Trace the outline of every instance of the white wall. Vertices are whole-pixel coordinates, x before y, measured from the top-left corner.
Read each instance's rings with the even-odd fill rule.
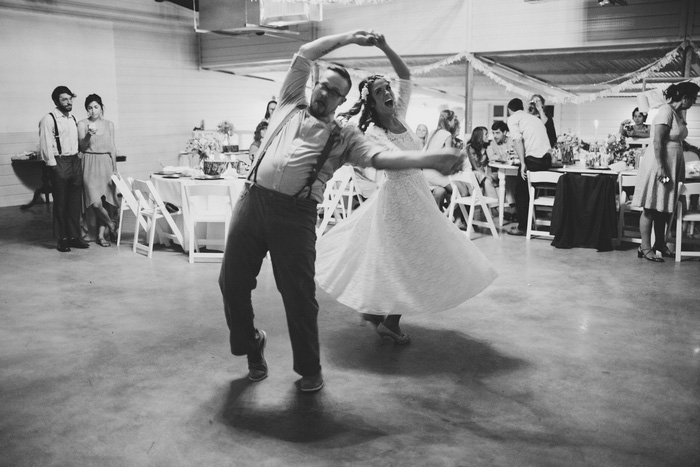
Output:
[[[113,53],[115,67],[116,99],[105,99],[106,117],[119,121],[116,137],[119,154],[127,155],[127,161],[118,165],[123,175],[143,178],[159,168],[159,163],[174,164],[192,130],[202,119],[211,130],[223,119],[231,120],[237,129],[253,130],[264,114],[265,104],[279,89],[279,83],[207,71],[200,71],[198,67],[198,41],[191,24],[191,18],[183,9],[166,3],[126,1],[116,3],[105,0],[76,0],[38,7],[31,0],[15,0],[0,3],[0,16],[13,18],[17,27],[31,31],[47,21],[56,21],[68,28],[80,28],[89,21],[113,32],[113,51],[94,46],[90,52],[96,55]],[[71,74],[60,77],[61,81],[39,90],[44,103],[42,108],[28,108],[21,104],[23,95],[27,101],[37,98],[28,94],[25,76],[21,76],[4,66],[0,70],[3,94],[21,96],[14,105],[4,108],[3,113],[28,123],[21,130],[0,132],[0,206],[12,206],[26,203],[40,183],[39,176],[32,177],[11,167],[11,155],[35,149],[38,143],[37,125],[40,118],[54,107],[49,95],[55,85],[82,82],[91,74],[89,58],[81,62],[77,56]],[[74,103],[74,113],[78,119],[86,117],[83,104],[88,89],[100,89],[101,83],[97,72],[93,87],[72,91],[80,93]],[[32,53],[32,60],[51,62],[50,49],[36,44]],[[14,50],[13,38],[2,37],[1,50]],[[55,40],[71,48],[72,42],[58,35]],[[80,16],[81,12],[90,12],[90,17]]]

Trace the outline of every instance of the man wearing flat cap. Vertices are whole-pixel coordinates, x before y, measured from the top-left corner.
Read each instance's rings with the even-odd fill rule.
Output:
[[[49,169],[53,193],[54,232],[58,237],[57,250],[61,252],[71,251],[71,247],[76,248],[89,248],[88,244],[81,239],[80,221],[82,197],[83,179],[81,161],[78,155],[78,141],[77,124],[75,117],[71,115],[72,101],[76,96],[67,86],[59,86],[54,89],[51,96],[56,108],[42,118],[39,124],[40,146],[41,155]]]

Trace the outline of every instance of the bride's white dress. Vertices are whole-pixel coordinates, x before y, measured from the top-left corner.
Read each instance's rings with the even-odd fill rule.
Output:
[[[497,274],[490,262],[466,236],[438,208],[421,171],[417,169],[386,171],[387,179],[377,192],[362,205],[347,219],[339,223],[319,239],[317,246],[316,279],[319,286],[339,302],[362,313],[379,314],[404,314],[412,312],[437,312],[455,307],[482,291],[494,280]],[[377,127],[369,127],[365,135],[374,142],[392,149],[421,149],[420,141],[403,121],[410,93],[410,81],[400,80],[397,113],[407,131],[401,134],[389,133]]]

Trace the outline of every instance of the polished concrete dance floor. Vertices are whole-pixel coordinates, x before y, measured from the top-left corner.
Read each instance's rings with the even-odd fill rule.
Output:
[[[319,291],[322,362],[327,386],[317,394],[301,394],[296,389],[285,319],[268,260],[264,264],[254,296],[259,327],[268,332],[269,378],[256,384],[246,381],[246,359],[231,357],[217,280],[219,264],[189,264],[183,253],[159,247],[152,260],[131,252],[131,233],[122,246],[57,253],[51,236],[51,219],[41,204],[23,213],[16,207],[0,209],[0,466],[328,466],[332,465],[393,466],[700,466],[700,261],[657,264],[637,259],[633,249],[603,253],[588,249],[556,250],[545,240],[482,236],[474,241],[493,262],[501,275],[486,291],[460,307],[442,313],[404,316],[403,325],[414,341],[406,347],[382,344],[370,326],[361,326],[357,315]]]

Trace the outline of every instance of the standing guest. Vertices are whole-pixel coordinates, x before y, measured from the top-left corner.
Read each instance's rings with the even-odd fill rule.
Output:
[[[474,173],[483,193],[488,197],[497,198],[497,193],[496,188],[498,185],[498,180],[497,173],[493,172],[489,166],[489,159],[486,148],[490,146],[488,139],[488,129],[482,126],[478,126],[473,130],[470,138],[467,144],[467,153]]]
[[[266,106],[266,110],[265,115],[263,121],[268,122],[273,114],[277,107],[277,101],[273,99],[268,102]]]
[[[668,86],[664,93],[668,103],[661,106],[653,121],[653,145],[649,146],[641,160],[632,205],[644,208],[640,220],[641,244],[637,252],[638,256],[654,262],[664,262],[663,258],[658,257],[655,252],[667,257],[674,256],[665,242],[666,226],[674,209],[678,193],[679,182],[683,182],[685,177],[685,164],[683,152],[683,143],[688,134],[687,125],[684,114],[696,101],[700,86],[691,82],[682,82]],[[655,234],[655,244],[651,246],[651,236],[652,226]]]
[[[541,119],[545,127],[550,146],[552,148],[556,147],[557,141],[557,136],[552,116],[546,113],[544,97],[538,94],[535,94],[531,97],[528,109],[529,113],[536,116]]]
[[[116,149],[113,123],[103,118],[104,108],[101,96],[92,93],[85,99],[85,107],[88,113],[88,118],[78,122],[78,132],[79,148],[82,155],[82,160],[84,195],[84,202],[86,209],[93,209],[98,228],[97,243],[104,248],[112,245],[105,237],[105,232],[108,228],[114,236],[117,228],[105,204],[114,212],[119,206],[114,185],[111,179],[112,175],[117,173],[116,156]]]
[[[71,251],[71,247],[83,249],[90,246],[80,238],[80,221],[83,178],[80,158],[78,156],[78,139],[77,124],[75,117],[71,115],[72,101],[76,96],[67,86],[58,86],[53,91],[51,96],[56,108],[42,118],[39,124],[40,148],[41,155],[49,170],[50,180],[52,185],[54,202],[53,211],[55,231],[58,235],[57,251],[66,252]]]
[[[436,210],[422,172],[417,169],[386,171],[387,179],[376,195],[351,216],[332,229],[318,241],[317,279],[318,285],[340,302],[360,312],[365,320],[371,322],[380,336],[392,339],[395,344],[407,344],[411,337],[401,331],[399,320],[404,312],[437,312],[452,308],[483,290],[495,277],[495,271],[484,255],[446,217]],[[377,35],[377,47],[385,53],[398,76],[398,100],[387,78],[381,75],[373,75],[363,80],[359,87],[360,98],[347,113],[351,116],[360,114],[359,127],[370,141],[392,151],[421,149],[421,143],[405,121],[411,90],[410,71],[401,58],[387,43],[382,35]]]
[[[427,141],[428,129],[426,125],[424,124],[419,124],[416,128],[415,134],[419,139],[421,143],[421,147],[425,147],[426,141]]]
[[[515,196],[516,212],[518,219],[518,224],[506,232],[511,235],[525,236],[526,232],[529,203],[529,194],[527,182],[527,171],[547,171],[551,166],[551,147],[544,124],[539,118],[523,111],[523,104],[520,99],[516,98],[510,101],[507,106],[509,115],[507,123],[514,146],[520,161],[520,176],[516,178]]]
[[[493,139],[493,144],[491,144],[486,148],[488,157],[491,161],[506,162],[510,160],[511,156],[515,154],[512,140],[508,134],[509,132],[506,122],[502,121],[495,121],[491,127]]]
[[[294,370],[302,376],[298,386],[301,391],[312,392],[322,388],[323,380],[321,372],[314,276],[315,277],[317,204],[322,200],[326,182],[332,177],[333,172],[346,163],[379,169],[434,168],[446,174],[453,173],[460,167],[461,159],[455,150],[390,152],[368,142],[359,130],[351,125],[339,126],[334,119],[335,109],[344,102],[351,87],[350,74],[343,68],[333,64],[320,74],[307,102],[305,89],[315,60],[332,51],[347,45],[374,46],[377,40],[374,34],[362,30],[320,38],[302,45],[293,59],[281,90],[279,108],[274,114],[249,176],[249,183],[236,204],[229,231],[219,280],[230,337],[231,352],[235,355],[247,355],[250,381],[261,381],[267,377],[268,369],[264,354],[267,334],[255,327],[251,295],[264,258],[269,251],[276,282],[284,303],[292,348]]]
[[[621,123],[619,132],[622,136],[634,138],[648,138],[650,135],[650,126],[645,124],[647,118],[647,114],[640,111],[638,107],[633,110],[632,116],[632,120],[627,119]]]
[[[254,133],[254,140],[249,149],[249,155],[251,164],[260,146],[261,142],[265,135],[268,127],[268,121],[263,119],[257,126]]]
[[[440,112],[437,128],[429,135],[425,144],[425,148],[431,150],[458,147],[460,143],[456,137],[459,126],[459,121],[455,114],[452,110],[447,109]],[[433,195],[435,201],[441,210],[445,208],[451,196],[452,192],[451,184],[449,178],[433,170],[425,170],[424,174]]]

